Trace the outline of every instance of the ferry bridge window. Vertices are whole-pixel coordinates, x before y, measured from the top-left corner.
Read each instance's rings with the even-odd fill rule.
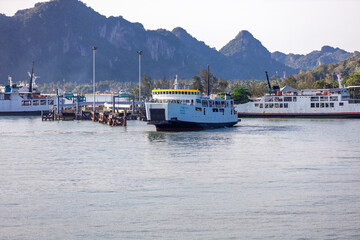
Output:
[[[30,106],[31,105],[31,101],[29,100],[23,100],[22,102],[22,106]]]
[[[320,99],[320,101],[328,101],[328,97],[326,96],[321,96]]]
[[[311,97],[311,101],[319,101],[319,97]]]
[[[334,103],[330,103],[330,107],[333,108],[334,107]]]

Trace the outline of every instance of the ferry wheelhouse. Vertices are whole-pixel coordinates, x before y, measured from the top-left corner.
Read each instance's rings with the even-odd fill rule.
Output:
[[[177,84],[175,89],[160,89],[152,90],[152,100],[145,103],[147,120],[149,124],[152,124],[156,126],[157,131],[186,131],[208,129],[216,128],[231,127],[237,123],[238,119],[233,100],[228,97],[224,100],[219,97],[210,98],[205,96],[202,97],[199,90],[177,89]]]

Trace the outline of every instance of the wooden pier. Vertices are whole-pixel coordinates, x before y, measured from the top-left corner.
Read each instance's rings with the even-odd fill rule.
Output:
[[[77,112],[78,109],[74,107],[64,108],[58,113],[51,111],[41,111],[41,117],[42,121],[57,121],[61,120],[64,121],[81,120],[85,120],[102,123],[111,126],[127,126],[127,120],[146,120],[146,116],[143,111],[138,111],[132,114],[132,111],[122,110],[117,109],[114,111],[102,110],[104,109],[100,107],[96,107],[95,112],[91,108],[87,108],[80,110],[82,111]]]

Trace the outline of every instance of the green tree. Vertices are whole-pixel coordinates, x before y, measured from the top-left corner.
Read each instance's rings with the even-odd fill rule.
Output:
[[[229,85],[229,84],[225,79],[221,77],[218,85],[218,90],[221,92],[225,92],[227,88]]]
[[[235,88],[231,94],[231,98],[233,99],[235,104],[240,104],[244,103],[249,102],[249,98],[251,95],[247,88],[243,87],[238,87],[240,88]]]
[[[196,75],[193,77],[192,88],[196,90],[201,90],[199,91],[203,92],[203,86],[201,80],[202,79],[198,76]]]

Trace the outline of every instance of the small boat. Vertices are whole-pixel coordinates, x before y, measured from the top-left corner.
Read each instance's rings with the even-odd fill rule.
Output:
[[[145,103],[146,113],[147,120],[149,124],[155,125],[157,131],[188,131],[219,128],[230,127],[235,125],[238,121],[237,113],[234,108],[234,102],[228,95],[224,100],[219,97],[215,97],[211,100],[209,96],[201,96],[200,90],[178,89],[177,79],[175,80],[174,89],[158,89],[152,90],[152,100]]]
[[[29,85],[17,85],[12,83],[11,77],[9,77],[10,84],[5,86],[0,86],[0,115],[41,115],[41,111],[46,111],[53,110],[55,102],[55,97],[50,97],[46,95],[42,95],[38,90],[35,81],[36,77],[33,73],[33,67],[30,76],[30,81]]]
[[[338,75],[339,88],[321,89],[310,89],[298,90],[288,86],[281,89],[275,87],[274,90],[262,97],[247,103],[237,105],[236,107],[239,117],[279,117],[324,118],[360,118],[360,99],[351,99],[349,92],[352,91],[360,90],[360,86],[352,86],[344,88],[341,83],[342,79]],[[268,82],[270,90],[271,89],[269,80]]]

